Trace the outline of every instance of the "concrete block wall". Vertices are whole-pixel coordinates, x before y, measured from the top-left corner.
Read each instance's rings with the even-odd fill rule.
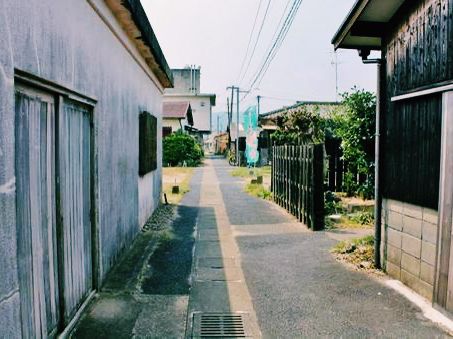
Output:
[[[393,200],[384,199],[382,206],[382,251],[383,265],[388,275],[401,281],[418,293],[431,301],[433,296],[433,290],[437,245],[437,226],[438,212],[434,210],[421,207]]]

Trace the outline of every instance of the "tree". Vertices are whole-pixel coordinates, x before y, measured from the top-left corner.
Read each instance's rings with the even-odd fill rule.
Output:
[[[348,165],[348,169],[345,179],[346,192],[350,195],[359,194],[366,198],[370,198],[373,196],[374,188],[375,147],[374,149],[375,134],[376,96],[370,92],[353,88],[353,91],[342,94],[344,109],[344,113],[333,116],[334,124],[334,134],[342,139],[343,158]],[[364,179],[357,185],[355,178],[357,175]]]
[[[287,144],[293,144],[300,140],[306,143],[319,143],[324,141],[324,133],[323,129],[324,123],[320,115],[318,106],[313,107],[299,106],[299,107],[291,109],[284,113],[281,117],[277,118],[277,124],[278,128],[277,131],[272,134],[272,138],[278,145]]]

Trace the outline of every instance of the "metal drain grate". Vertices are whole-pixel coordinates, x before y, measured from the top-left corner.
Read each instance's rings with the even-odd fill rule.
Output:
[[[247,325],[248,314],[244,313],[195,313],[193,319],[193,338],[251,338]]]

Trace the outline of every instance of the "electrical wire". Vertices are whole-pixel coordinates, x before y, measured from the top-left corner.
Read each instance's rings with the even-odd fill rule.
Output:
[[[277,54],[283,43],[290,29],[298,11],[303,0],[294,0],[291,8],[287,15],[283,24],[280,29],[277,37],[272,44],[271,48],[268,51],[266,57],[262,59],[264,60],[259,68],[252,78],[249,88],[251,89],[257,82],[262,83],[261,82],[269,67],[271,63]],[[248,93],[246,93],[241,101],[247,97]],[[283,15],[284,17],[285,11]],[[277,28],[278,31],[278,25]]]
[[[252,29],[250,33],[250,34],[246,50],[246,52],[242,61],[241,67],[237,79],[239,79],[242,74],[247,57],[250,49],[251,43],[255,29],[257,21],[261,7],[263,0],[260,0],[257,11],[255,17]]]
[[[239,83],[243,83],[242,82],[245,77],[247,73],[254,56],[259,40],[261,36],[262,30],[268,14],[270,5],[272,0],[268,0],[267,6],[262,20],[254,46],[247,65],[245,71],[242,76]]]

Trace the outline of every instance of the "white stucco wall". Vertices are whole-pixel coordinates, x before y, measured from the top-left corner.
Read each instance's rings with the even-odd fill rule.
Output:
[[[164,118],[162,124],[163,127],[170,127],[172,128],[172,132],[175,132],[181,129],[181,125],[182,123],[183,129],[186,124],[186,120],[181,120],[181,122],[180,124],[180,119],[174,119]]]
[[[168,102],[183,101],[189,101],[191,105],[193,117],[194,125],[193,127],[199,130],[206,131],[211,131],[212,107],[210,103],[210,97],[201,95],[175,95],[165,95],[164,101]]]
[[[161,160],[158,164],[158,169],[142,178],[138,177],[138,115],[144,109],[158,118],[158,140],[161,141],[162,121],[161,116],[162,102],[160,85],[102,0],[93,1],[101,16],[84,0],[17,0],[13,1],[0,1],[0,204],[0,325],[2,336],[10,338],[21,338],[20,329],[16,247],[15,194],[15,161],[14,68],[19,69],[98,100],[94,110],[96,178],[96,218],[99,231],[100,260],[100,274],[103,278],[119,255],[132,241],[139,231],[140,224],[149,216],[159,201],[161,188]],[[162,144],[158,141],[158,159],[162,158]],[[110,28],[101,17],[109,23]]]

